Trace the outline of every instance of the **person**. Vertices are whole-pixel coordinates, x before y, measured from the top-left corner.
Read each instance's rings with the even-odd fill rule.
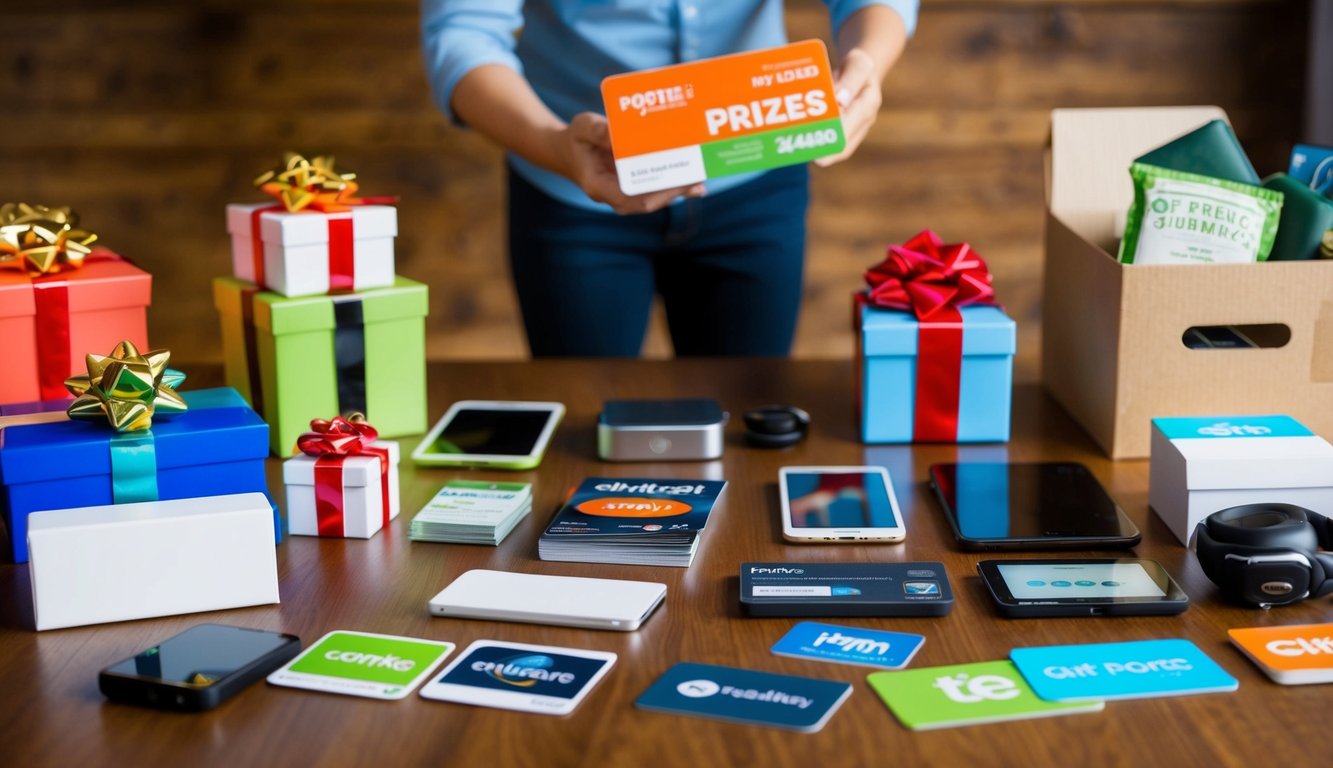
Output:
[[[444,115],[487,136],[508,151],[508,257],[529,344],[533,356],[638,356],[647,329],[654,295],[661,295],[675,354],[785,356],[790,352],[802,290],[809,171],[804,165],[718,178],[703,184],[633,196],[622,194],[615,175],[607,123],[601,110],[600,83],[607,76],[785,43],[783,2],[772,0],[422,0],[422,45],[434,97]],[[843,113],[846,149],[816,163],[827,166],[851,156],[871,128],[881,103],[881,82],[899,56],[916,23],[918,0],[826,0],[835,44],[835,92]]]

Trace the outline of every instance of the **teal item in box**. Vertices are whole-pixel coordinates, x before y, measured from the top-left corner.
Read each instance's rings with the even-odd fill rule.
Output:
[[[918,375],[931,382],[931,372],[920,370],[920,324],[912,313],[878,308],[862,304],[856,307],[859,323],[858,354],[861,395],[861,438],[866,443],[952,442],[1000,442],[1009,440],[1013,361],[1016,345],[1016,324],[1002,309],[992,306],[967,306],[957,310],[962,316],[961,341],[951,349],[928,349],[926,365],[939,373],[941,360],[947,371],[951,352],[958,375],[956,383],[933,387],[922,397],[918,391]],[[953,413],[948,413],[950,387],[957,391]],[[942,422],[947,433],[941,434],[924,423],[933,421],[938,428]],[[951,440],[946,430],[951,422],[956,426]]]

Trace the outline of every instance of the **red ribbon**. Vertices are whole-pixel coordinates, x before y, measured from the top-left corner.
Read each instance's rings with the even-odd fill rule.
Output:
[[[61,273],[31,277],[35,309],[34,322],[37,338],[37,369],[40,400],[64,399],[69,396],[63,382],[72,374],[69,286],[70,270]],[[101,262],[124,261],[123,257],[105,249],[94,249],[83,261],[84,265]]]
[[[367,422],[354,416],[350,419],[339,416],[331,420],[316,419],[311,421],[311,432],[303,433],[297,440],[298,448],[304,453],[317,458],[314,470],[314,481],[318,535],[324,537],[341,537],[345,535],[345,510],[343,472],[345,459],[350,456],[379,456],[381,471],[382,527],[390,523],[389,452],[387,448],[369,445],[379,436],[377,430]]]
[[[966,243],[946,245],[932,230],[924,230],[903,244],[890,246],[885,260],[865,272],[868,289],[861,302],[884,308],[913,312],[918,320],[918,336],[913,433],[914,442],[955,442],[957,438],[963,339],[963,320],[959,308],[971,305],[992,305],[996,304],[991,274],[983,259]]]

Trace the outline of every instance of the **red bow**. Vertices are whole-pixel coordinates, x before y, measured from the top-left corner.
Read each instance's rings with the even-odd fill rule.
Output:
[[[933,230],[924,230],[903,244],[890,246],[885,260],[865,272],[868,302],[874,306],[915,312],[917,319],[927,319],[944,307],[960,307],[977,304],[995,305],[991,274],[983,259],[966,243],[945,245]]]
[[[368,449],[369,444],[379,437],[377,430],[367,422],[357,413],[349,418],[338,416],[331,420],[315,419],[311,421],[311,432],[302,433],[297,442],[298,448],[305,454],[316,457],[331,455],[365,455],[371,453]]]

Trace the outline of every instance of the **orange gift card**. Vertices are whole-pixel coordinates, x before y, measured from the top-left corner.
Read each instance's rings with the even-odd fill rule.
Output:
[[[826,48],[820,40],[809,40],[781,46],[609,77],[602,81],[602,92],[620,187],[624,193],[632,195],[689,185],[720,176],[797,164],[840,152],[846,145]]]
[[[1333,682],[1333,623],[1326,623],[1227,630],[1231,641],[1276,682],[1289,685]]]

